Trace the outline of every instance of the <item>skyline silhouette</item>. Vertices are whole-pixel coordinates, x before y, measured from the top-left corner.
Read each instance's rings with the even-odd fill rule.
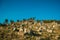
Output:
[[[60,20],[60,0],[0,0],[0,22],[4,22],[5,19],[11,20],[11,19],[15,21],[19,19],[20,20],[27,18],[25,19],[27,19],[31,17],[36,17],[36,19],[45,20],[49,20],[47,19],[52,20]]]

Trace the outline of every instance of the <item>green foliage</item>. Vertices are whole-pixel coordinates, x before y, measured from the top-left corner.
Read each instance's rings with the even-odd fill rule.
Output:
[[[41,22],[41,20],[37,20],[37,22]]]
[[[60,24],[60,20],[56,20],[55,23],[56,21],[59,25]]]
[[[11,23],[14,23],[14,20],[10,20]]]
[[[8,23],[8,19],[5,19],[5,23]]]
[[[44,23],[50,23],[56,20],[43,20]]]
[[[16,21],[19,22],[19,20]]]

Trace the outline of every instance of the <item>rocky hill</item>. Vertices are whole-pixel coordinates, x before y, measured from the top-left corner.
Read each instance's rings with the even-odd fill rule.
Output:
[[[17,20],[17,22],[15,22],[12,20],[11,19],[9,24],[8,21],[8,19],[6,19],[4,23],[2,23],[4,24],[0,23],[0,40],[60,40],[60,20],[36,20],[33,18],[28,18],[30,19]]]

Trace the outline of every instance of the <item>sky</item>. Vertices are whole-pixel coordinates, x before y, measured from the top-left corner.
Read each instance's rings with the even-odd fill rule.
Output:
[[[5,19],[11,20],[11,19],[16,21],[18,18],[19,20],[26,19],[32,17],[36,17],[36,19],[44,20],[48,19],[47,20],[49,19],[50,21],[51,19],[56,20],[60,20],[60,0],[0,0],[0,22],[4,22]]]

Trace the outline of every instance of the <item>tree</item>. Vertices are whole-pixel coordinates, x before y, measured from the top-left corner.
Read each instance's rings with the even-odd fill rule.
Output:
[[[16,21],[19,22],[19,20]]]
[[[55,20],[43,20],[44,23],[50,23],[54,21]]]
[[[26,21],[26,19],[23,19],[23,21]]]
[[[29,18],[28,21],[30,22],[34,22],[35,18],[36,17],[31,17],[33,18]]]
[[[31,17],[33,18],[30,18],[30,20],[35,20],[35,17]]]
[[[2,23],[0,23],[0,26],[2,26]]]
[[[5,23],[8,24],[8,19],[5,19]]]
[[[4,24],[3,22],[2,26],[8,26],[8,19],[5,19]]]
[[[56,20],[55,23],[56,21],[59,25],[60,24],[60,20]]]
[[[37,20],[37,22],[41,22],[41,20]]]
[[[14,24],[14,20],[10,20],[11,25],[13,22]]]

